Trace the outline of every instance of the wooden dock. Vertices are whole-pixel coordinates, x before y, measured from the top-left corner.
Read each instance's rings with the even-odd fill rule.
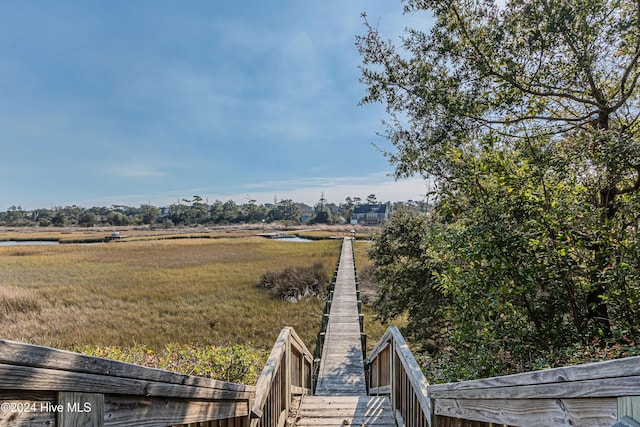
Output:
[[[359,316],[356,292],[354,264],[351,239],[345,239],[343,245],[336,279],[334,292],[319,371],[315,395],[320,396],[363,396],[367,394],[360,334]]]
[[[392,413],[389,398],[368,396],[365,377],[358,306],[354,263],[351,239],[347,238],[343,244],[334,290],[316,387],[315,396],[302,396],[299,414],[295,425],[300,427],[323,426],[365,426],[396,427]]]

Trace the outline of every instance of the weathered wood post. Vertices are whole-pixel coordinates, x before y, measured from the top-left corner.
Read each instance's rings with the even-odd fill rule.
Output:
[[[617,399],[618,416],[618,420],[620,420],[626,416],[640,423],[640,396],[624,396]]]
[[[65,392],[58,392],[58,404],[56,409],[57,415],[57,427],[80,427],[87,426],[102,427],[104,424],[104,395],[91,393]]]

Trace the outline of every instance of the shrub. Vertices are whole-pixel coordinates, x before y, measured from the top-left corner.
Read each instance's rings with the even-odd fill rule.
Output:
[[[154,368],[168,370],[185,374],[244,384],[255,384],[268,357],[268,351],[254,348],[250,346],[236,345],[229,347],[189,345],[174,343],[168,343],[163,350],[157,352],[143,345],[126,348],[115,346],[85,346],[73,347],[74,351],[86,354]]]
[[[323,298],[327,295],[329,282],[325,267],[321,262],[317,262],[309,267],[288,267],[283,270],[277,271],[268,271],[262,277],[259,286],[266,289],[270,289],[277,296],[289,302],[296,303],[304,298],[316,297]]]

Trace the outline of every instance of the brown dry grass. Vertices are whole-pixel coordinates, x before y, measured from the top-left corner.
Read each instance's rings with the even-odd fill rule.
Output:
[[[339,241],[325,241],[310,243],[278,242],[255,237],[233,238],[137,241],[90,245],[0,246],[0,312],[5,313],[0,319],[0,337],[62,348],[80,345],[111,345],[130,346],[141,344],[159,350],[168,342],[224,345],[249,344],[269,349],[283,326],[292,326],[310,346],[318,331],[323,302],[315,299],[307,300],[294,305],[276,298],[255,286],[266,270],[291,266],[307,266],[319,261],[325,264],[330,275],[338,256]]]

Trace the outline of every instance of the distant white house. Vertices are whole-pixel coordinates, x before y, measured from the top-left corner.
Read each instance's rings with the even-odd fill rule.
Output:
[[[389,219],[389,214],[387,204],[368,204],[355,207],[351,219],[351,225],[364,225],[366,226],[379,225],[383,222]]]

